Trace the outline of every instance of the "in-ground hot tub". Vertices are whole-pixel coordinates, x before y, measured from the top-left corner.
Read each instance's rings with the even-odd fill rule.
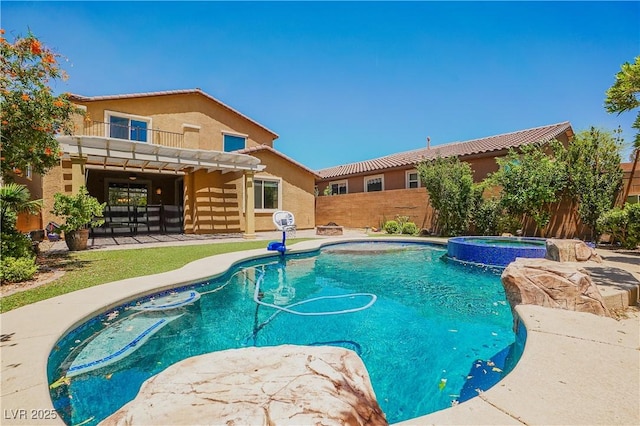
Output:
[[[544,238],[522,237],[498,237],[476,236],[470,236],[468,237],[456,237],[448,240],[448,257],[456,260],[493,266],[504,267],[515,260],[517,257],[538,258],[544,258],[546,253],[546,241]]]

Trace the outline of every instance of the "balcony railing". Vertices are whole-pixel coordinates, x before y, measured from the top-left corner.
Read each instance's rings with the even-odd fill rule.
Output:
[[[92,136],[128,140],[136,142],[147,143],[177,148],[182,148],[184,144],[184,135],[181,133],[170,132],[133,126],[127,126],[110,123],[94,121],[83,121],[84,124],[81,136]]]

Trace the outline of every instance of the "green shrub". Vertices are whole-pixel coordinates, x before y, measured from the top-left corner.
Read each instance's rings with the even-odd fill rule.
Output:
[[[504,233],[509,233],[516,236],[518,230],[521,230],[523,227],[522,221],[516,215],[508,214],[501,212],[497,220],[497,235],[500,235]]]
[[[395,234],[399,233],[401,229],[397,221],[393,220],[388,220],[384,225],[384,230],[389,234]]]
[[[33,257],[23,257],[19,258],[9,257],[3,257],[0,263],[0,280],[8,282],[22,282],[31,279],[36,273],[38,268]]]
[[[599,217],[597,221],[597,225],[599,233],[605,233],[610,234],[612,238],[612,242],[617,241],[624,247],[632,249],[637,247],[640,242],[640,204],[634,204],[626,203],[624,208],[616,207],[606,212]]]
[[[413,235],[417,233],[417,227],[415,223],[411,222],[407,222],[403,224],[402,229],[402,234],[406,234]]]
[[[1,241],[0,246],[2,258],[8,257],[19,258],[34,257],[35,254],[33,250],[31,240],[25,235],[14,230],[9,230],[0,234]]]
[[[472,217],[473,225],[474,223],[476,233],[483,235],[498,235],[498,227],[499,221],[502,216],[502,208],[498,199],[480,199],[475,206]]]
[[[395,220],[397,221],[400,228],[401,230],[405,223],[409,222],[410,218],[409,216],[396,215]]]
[[[640,203],[626,203],[625,208],[628,212],[630,226],[634,228],[638,232],[640,232]]]
[[[64,232],[75,231],[89,227],[98,226],[104,224],[103,213],[106,203],[99,203],[95,197],[89,195],[86,187],[82,186],[76,195],[68,195],[60,193],[54,194],[54,209],[50,212],[63,218],[65,222],[60,226]]]

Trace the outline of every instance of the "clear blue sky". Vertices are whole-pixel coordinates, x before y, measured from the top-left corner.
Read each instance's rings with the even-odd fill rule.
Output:
[[[423,147],[429,135],[432,145],[471,139],[570,120],[576,132],[594,126],[612,129],[622,126],[626,142],[631,143],[634,133],[630,126],[636,114],[608,115],[603,108],[605,90],[611,86],[621,64],[640,54],[640,2],[178,2],[11,2],[1,1],[2,23],[9,39],[29,29],[47,45],[68,58],[69,81],[57,84],[54,89],[85,95],[101,95],[194,88],[200,88],[279,134],[274,147],[313,170]]]

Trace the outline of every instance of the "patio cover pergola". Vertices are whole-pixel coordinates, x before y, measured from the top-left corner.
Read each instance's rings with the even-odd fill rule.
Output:
[[[209,172],[219,171],[223,173],[242,171],[245,176],[245,209],[246,213],[245,238],[255,238],[254,192],[253,177],[255,173],[265,168],[256,157],[240,153],[193,149],[179,148],[121,139],[91,136],[58,136],[58,140],[63,154],[62,159],[72,161],[72,192],[76,192],[80,186],[85,185],[85,169],[94,169],[120,171],[132,171],[183,175],[203,169]]]

